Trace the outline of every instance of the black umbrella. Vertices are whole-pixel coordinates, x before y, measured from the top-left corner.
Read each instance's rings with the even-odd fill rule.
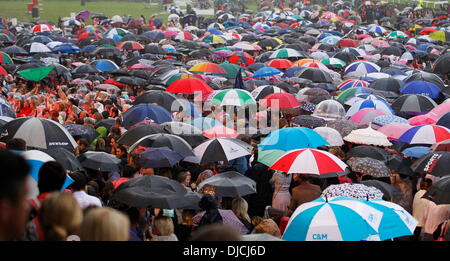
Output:
[[[192,152],[192,148],[186,141],[179,137],[174,135],[169,134],[165,134],[159,133],[161,134],[154,134],[145,136],[140,139],[132,145],[129,149],[129,151],[135,150],[134,149],[139,146],[150,147],[167,147],[181,154],[183,157],[194,156],[194,153]]]
[[[25,118],[20,118],[12,120],[0,128],[0,141],[5,142],[15,138],[20,138],[26,141],[26,146],[41,149],[46,149],[58,147],[63,147],[72,150],[77,146],[76,142],[67,130],[61,125],[53,120],[31,117],[27,117]]]
[[[310,67],[303,69],[300,71],[296,72],[296,76],[300,78],[302,78],[310,80],[314,82],[327,83],[332,83],[333,81],[331,75],[327,72],[318,68],[313,68]]]
[[[90,143],[96,139],[100,134],[94,129],[90,127],[84,125],[74,124],[66,124],[68,125],[64,125],[64,126],[68,131],[75,139],[80,138],[85,138]]]
[[[420,173],[424,173],[439,177],[450,175],[450,170],[449,166],[450,158],[450,152],[446,152],[436,151],[437,152],[432,152],[425,155],[419,159],[411,165],[411,169],[416,172]]]
[[[256,58],[255,60],[260,63],[264,63],[270,60],[270,56],[272,55],[273,51],[267,51],[269,52],[265,52],[257,57]]]
[[[101,73],[101,71],[96,67],[90,64],[86,64],[75,68],[72,72],[74,74],[86,74],[97,73]]]
[[[380,78],[382,79],[378,79],[370,83],[369,88],[375,89],[376,90],[386,91],[399,92],[399,89],[404,85],[403,81],[393,78]]]
[[[303,41],[303,42],[307,43],[312,46],[313,45],[316,43],[317,39],[315,37],[309,36],[303,36],[299,38],[299,41]]]
[[[109,73],[116,76],[130,76],[130,73],[127,71],[123,69],[116,69],[110,72]]]
[[[427,96],[416,94],[406,94],[408,95],[403,95],[399,97],[393,102],[391,106],[398,116],[402,117],[409,118],[415,115],[427,113],[437,106],[436,102]]]
[[[357,58],[353,53],[347,52],[337,52],[333,57],[333,58],[337,58],[343,61],[347,64],[349,64],[357,60],[358,60],[358,56]]]
[[[395,154],[396,155],[390,155],[387,162],[386,161],[386,165],[389,169],[394,170],[403,175],[411,176],[415,176],[415,173],[411,170],[409,161],[400,156]]]
[[[368,157],[379,160],[385,162],[389,159],[390,154],[386,151],[380,148],[371,146],[362,145],[352,148],[349,152],[348,151],[346,156],[349,157]]]
[[[130,75],[134,76],[134,77],[142,79],[146,81],[150,80],[152,78],[149,72],[144,70],[132,70],[130,73]],[[139,79],[138,80],[139,82]]]
[[[34,61],[36,62],[31,62],[23,64],[17,67],[14,73],[16,73],[20,71],[29,69],[33,68],[37,68],[45,66],[45,64],[39,61]]]
[[[222,161],[229,161],[245,156],[250,155],[250,153],[254,148],[247,143],[237,139],[227,138],[216,138],[214,139],[209,139],[195,148],[194,151],[195,155],[200,159],[200,163],[204,163]]]
[[[152,91],[147,91],[136,98],[132,104],[135,105],[143,103],[150,103],[155,104],[161,106],[165,108],[169,111],[172,111],[172,105],[177,98],[176,96],[170,93],[164,91],[150,90]]]
[[[42,150],[56,160],[57,162],[61,163],[63,167],[67,170],[72,171],[80,171],[84,170],[79,160],[74,154],[74,153],[64,148],[52,148],[54,149]]]
[[[140,139],[145,136],[161,133],[166,133],[166,130],[162,127],[157,125],[145,124],[141,124],[137,126],[132,128],[127,131],[119,138],[117,142],[120,144],[123,144],[127,146],[130,146],[137,142]]]
[[[195,50],[191,52],[187,55],[193,58],[205,58],[209,57],[214,54],[210,51],[206,49],[202,49],[198,50]]]
[[[90,151],[83,153],[79,158],[81,165],[85,168],[87,168],[92,169],[104,172],[113,172],[111,171],[119,172],[119,166],[121,162],[121,160],[114,156],[114,155],[103,152],[95,151]]]
[[[10,55],[28,55],[28,52],[24,49],[22,47],[15,45],[13,45],[2,49],[1,51],[2,51]]]
[[[106,127],[108,131],[115,125],[116,121],[115,119],[111,118],[107,119],[105,119],[101,120],[95,124],[95,128],[102,127],[100,126]]]
[[[270,38],[266,39],[265,39],[258,42],[258,45],[263,48],[268,49],[272,49],[280,45],[280,44],[277,40]]]
[[[392,46],[385,48],[379,53],[382,55],[393,55],[399,57],[403,54],[404,51],[400,48],[396,46]]]
[[[112,200],[117,201],[132,207],[145,208],[154,207],[152,208],[171,209],[180,208],[186,205],[186,201],[187,191],[183,185],[175,180],[160,176],[151,175],[133,178],[128,181],[121,184],[114,192],[112,196]]]
[[[203,135],[199,134],[177,134],[177,136],[178,136],[184,140],[193,148],[194,148],[201,144],[207,140]]]
[[[401,195],[401,191],[398,189],[387,183],[377,180],[368,180],[364,181],[360,181],[362,182],[360,183],[366,186],[374,187],[378,189],[383,192],[385,199],[390,201],[393,197]]]
[[[264,63],[258,62],[256,63],[254,63],[247,67],[247,69],[251,70],[249,71],[255,72],[259,69],[263,67],[267,67],[266,66]]]
[[[444,74],[444,75],[450,72],[450,66],[448,66],[450,63],[450,53],[446,53],[438,58],[434,63],[433,70],[434,73]]]
[[[184,158],[178,153],[173,151],[166,147],[160,147],[158,148],[150,148],[141,153],[138,160],[140,165],[145,168],[157,168],[172,167]]]
[[[249,178],[237,172],[233,171],[227,171],[229,172],[220,173],[209,178],[204,181],[198,185],[199,190],[201,190],[205,187],[211,187],[214,192],[215,196],[230,197],[239,197],[247,195],[256,193],[256,182]]]
[[[406,84],[407,83],[413,81],[425,81],[433,83],[441,89],[447,88],[446,87],[444,81],[443,82],[442,78],[435,74],[422,71],[416,71],[410,76],[406,79],[404,80]]]
[[[447,177],[444,177],[440,180],[432,185],[430,189],[426,192],[422,198],[424,198],[432,201],[438,205],[446,204],[450,204],[450,176],[445,176]]]
[[[130,86],[144,86],[148,84],[148,81],[141,78],[124,76],[122,76],[117,78],[116,77],[116,81]]]
[[[298,125],[307,127],[314,128],[322,126],[325,122],[325,120],[309,115],[300,115],[298,116],[297,116],[292,119],[292,122]]]
[[[152,44],[148,44],[150,45],[146,45],[144,51],[146,53],[158,54],[163,55],[167,54],[167,51],[163,49],[163,48],[158,45]]]
[[[114,47],[97,47],[92,53],[92,55],[102,55],[108,57],[119,56],[122,54],[120,50]]]
[[[125,35],[124,35],[121,40],[122,42],[127,41],[138,41],[137,36],[133,34],[129,33]]]

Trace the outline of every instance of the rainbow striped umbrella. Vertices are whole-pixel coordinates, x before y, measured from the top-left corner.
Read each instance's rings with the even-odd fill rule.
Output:
[[[202,62],[195,65],[189,69],[190,72],[199,73],[219,74],[220,75],[227,74],[226,72],[220,65],[209,62]]]

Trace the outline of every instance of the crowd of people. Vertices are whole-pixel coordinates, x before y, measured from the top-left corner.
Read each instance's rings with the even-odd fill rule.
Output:
[[[448,175],[450,128],[448,39],[434,38],[435,33],[450,34],[449,13],[430,9],[406,9],[400,12],[389,4],[334,2],[327,6],[314,5],[308,1],[300,3],[276,1],[262,4],[262,11],[245,15],[245,6],[233,13],[219,12],[215,18],[199,19],[192,9],[188,10],[189,20],[173,11],[167,23],[155,16],[147,18],[92,16],[93,25],[87,25],[89,19],[59,19],[60,30],[47,24],[13,23],[5,18],[1,22],[0,76],[1,80],[0,115],[0,240],[39,241],[198,241],[213,240],[240,241],[251,235],[269,234],[272,240],[280,240],[288,229],[292,230],[302,207],[318,200],[339,196],[369,200],[369,188],[376,190],[370,199],[384,200],[395,204],[417,222],[408,233],[382,240],[417,241],[449,240],[450,212],[449,191],[438,188],[442,201],[436,202],[435,186],[444,186]],[[329,161],[319,163],[317,154],[290,171],[297,164],[276,165],[290,153],[306,148],[316,153],[328,153]],[[172,200],[172,193],[185,195],[174,201],[182,201],[192,194],[189,207],[162,207],[164,199],[159,199],[144,207],[140,203],[159,194]],[[121,194],[138,187],[139,181],[148,187],[119,199]],[[345,171],[324,171],[336,162],[347,167]],[[30,152],[48,153],[48,160],[29,158]],[[267,121],[272,130],[251,123],[255,119]],[[375,166],[352,164],[359,159],[374,161]],[[211,185],[222,173],[236,176]],[[267,143],[276,133],[283,133],[274,144]],[[252,192],[241,192],[241,179]],[[248,152],[231,158],[234,149]],[[356,141],[357,131],[366,131],[365,136]],[[349,191],[361,185],[362,195]],[[250,110],[253,104],[265,108],[258,111]],[[152,181],[167,185],[154,189]],[[172,102],[178,102],[184,105],[173,110]],[[232,192],[222,195],[221,185]],[[174,129],[190,127],[179,134]],[[156,180],[144,178],[156,176],[164,178]],[[279,101],[275,107],[271,96]]]

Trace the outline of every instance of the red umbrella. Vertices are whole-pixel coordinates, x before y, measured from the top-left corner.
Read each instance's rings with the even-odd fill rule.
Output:
[[[128,69],[148,69],[153,67],[146,66],[142,64],[137,63],[139,64],[135,64],[132,66],[128,67]]]
[[[7,76],[8,74],[8,73],[1,65],[0,68],[0,75],[2,75]]]
[[[128,85],[118,82],[112,79],[107,79],[109,80],[106,80],[102,83],[107,84],[111,84],[119,87],[126,88],[128,87]]]
[[[343,175],[346,171],[347,165],[334,155],[328,152],[316,149],[296,149],[288,152],[279,158],[270,168],[271,169],[281,171],[288,173],[293,173],[308,174],[319,175],[323,177],[327,176],[332,177]]]
[[[77,39],[80,40],[80,41],[85,39],[89,37],[94,37],[100,39],[103,37],[99,34],[94,32],[84,31],[86,32],[83,32],[77,35]]]
[[[177,93],[193,94],[197,92],[200,92],[204,94],[208,94],[214,90],[204,81],[199,79],[193,78],[188,78],[184,79],[181,79],[177,80],[167,87],[166,92]]]
[[[337,45],[341,47],[353,47],[355,48],[359,46],[359,45],[358,41],[357,41],[350,39],[341,39],[341,40],[337,42]]]
[[[428,27],[424,29],[419,33],[422,35],[428,35],[438,30],[435,28]]]
[[[119,43],[116,47],[121,50],[140,50],[144,49],[144,45],[143,47],[140,43],[133,41],[127,41]]]
[[[279,69],[283,69],[290,68],[293,64],[290,60],[286,59],[272,59],[274,60],[270,60],[267,64],[268,66]]]
[[[242,52],[233,52],[229,57],[227,60],[231,63],[246,67],[254,63],[254,59],[250,54],[240,51]]]
[[[271,107],[284,109],[295,108],[301,106],[300,102],[297,100],[295,96],[289,93],[273,93],[260,100],[261,105],[267,107]]]

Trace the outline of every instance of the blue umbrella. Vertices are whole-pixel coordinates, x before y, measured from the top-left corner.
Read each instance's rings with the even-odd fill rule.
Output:
[[[378,230],[378,236],[380,240],[384,240],[413,235],[415,229],[418,223],[413,216],[400,206],[391,202],[376,199],[374,200],[362,201],[366,204],[382,212],[383,214]]]
[[[101,71],[104,72],[110,72],[121,68],[111,60],[101,59],[102,60],[97,60],[91,63],[93,65]]]
[[[445,127],[450,129],[450,112],[448,112],[442,116],[436,123],[436,125],[444,126]]]
[[[37,42],[45,44],[49,43],[53,41],[52,39],[46,36],[35,36],[31,38],[32,43],[33,42]]]
[[[399,69],[391,68],[387,69],[382,69],[381,73],[382,72],[388,74],[392,76],[400,75],[405,76],[407,76],[407,74],[403,71]]]
[[[63,45],[59,45],[52,49],[52,52],[55,53],[64,53],[68,54],[77,53],[81,51],[80,48],[72,44],[61,44]]]
[[[305,68],[303,67],[293,66],[295,67],[292,67],[286,70],[282,77],[284,78],[286,77],[290,78],[292,77],[296,77],[296,74],[295,73]]]
[[[325,198],[321,198],[303,204],[295,210],[290,219],[282,238],[283,240],[292,241],[358,241],[366,239],[370,236],[378,233],[379,227],[383,216],[382,212],[369,205],[363,201],[347,197],[336,197],[329,200]]]
[[[189,100],[182,99],[178,99],[174,102],[176,102],[181,106],[179,106],[182,112],[186,115],[194,118],[201,117],[202,115],[199,111],[195,106],[195,105],[188,101]]]
[[[296,149],[307,148],[316,148],[325,145],[330,145],[327,141],[315,131],[309,128],[299,127],[290,127],[273,131],[259,144],[259,148],[263,150],[280,150],[287,151]]]
[[[124,127],[128,129],[132,126],[142,121],[147,120],[152,120],[159,124],[172,121],[172,118],[170,114],[167,110],[160,106],[151,104],[140,104],[132,107],[125,112],[122,117],[123,119],[123,123]]]
[[[253,78],[258,78],[270,76],[275,75],[282,73],[281,71],[275,68],[271,67],[261,67],[263,68],[258,69],[253,76]]]
[[[50,38],[54,41],[58,41],[64,43],[70,43],[70,40],[64,37],[58,36],[52,36],[54,35],[50,36]]]
[[[141,166],[145,168],[153,168],[172,167],[178,162],[183,159],[183,156],[167,147],[160,147],[156,148],[150,148],[141,153],[138,160]]]
[[[317,37],[318,40],[321,40],[329,36],[333,36],[333,34],[329,33],[323,33],[318,36]]]
[[[13,118],[17,117],[16,116],[16,114],[13,109],[12,109],[10,104],[5,100],[1,98],[0,99],[0,116],[5,116]]]
[[[81,52],[86,53],[90,53],[94,51],[97,47],[96,45],[88,45],[82,49],[81,48]]]
[[[211,28],[207,31],[210,32],[211,34],[218,35],[223,35],[223,33],[219,30],[215,28]]]
[[[401,117],[393,115],[382,115],[374,118],[372,122],[373,123],[377,125],[382,126],[392,123],[396,122],[401,123],[409,124],[408,120],[405,119]]]
[[[211,129],[217,126],[222,126],[223,124],[216,120],[217,119],[206,117],[201,117],[187,122],[186,123],[190,124],[196,127],[201,130],[206,130]]]
[[[405,94],[419,94],[427,96],[431,98],[438,98],[440,94],[441,91],[439,87],[434,84],[430,82],[422,81],[412,81],[407,83],[401,88],[400,89],[400,93]]]
[[[165,38],[163,33],[159,31],[149,31],[151,32],[146,32],[142,34],[144,36],[148,38],[153,41],[157,41],[161,40]]]
[[[420,158],[425,155],[429,153],[430,153],[430,151],[429,147],[423,146],[416,146],[405,149],[401,153],[409,157],[416,158]]]

